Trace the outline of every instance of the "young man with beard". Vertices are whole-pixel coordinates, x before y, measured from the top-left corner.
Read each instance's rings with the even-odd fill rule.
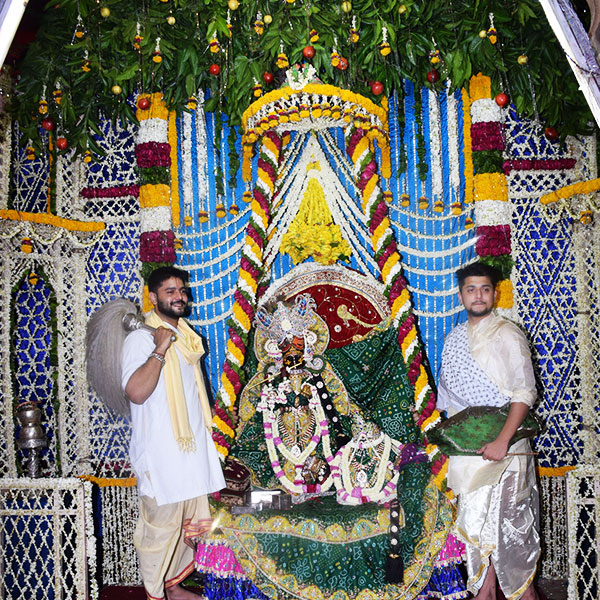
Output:
[[[538,494],[534,466],[528,439],[522,439],[510,446],[510,440],[527,415],[536,398],[536,386],[527,339],[519,328],[510,322],[494,314],[493,310],[500,274],[493,268],[481,263],[474,263],[458,271],[459,298],[467,313],[467,321],[454,328],[447,337],[444,345],[438,393],[438,408],[451,416],[471,406],[502,406],[510,403],[508,414],[498,436],[482,446],[477,453],[481,456],[450,456],[447,483],[458,496],[458,511],[455,532],[466,544],[466,564],[469,577],[467,588],[480,600],[495,600],[498,583],[507,600],[522,598],[533,600],[537,598],[533,581],[540,551]]]
[[[134,537],[142,577],[148,598],[178,600],[197,598],[195,594],[183,588],[180,584],[194,568],[192,538],[202,534],[210,525],[210,514],[207,495],[223,488],[225,484],[217,452],[210,434],[212,415],[199,362],[204,352],[201,339],[182,318],[187,313],[188,297],[186,285],[189,274],[173,267],[160,267],[151,274],[148,282],[149,296],[154,308],[145,318],[146,324],[156,328],[154,334],[141,328],[127,335],[122,352],[122,386],[131,404],[132,434],[130,448],[131,463],[136,474],[139,494],[139,518]]]

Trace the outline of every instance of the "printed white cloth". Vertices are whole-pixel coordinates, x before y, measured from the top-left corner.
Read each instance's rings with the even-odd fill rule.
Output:
[[[448,484],[459,498],[455,533],[465,542],[467,551],[468,589],[474,593],[481,587],[491,558],[496,568],[499,583],[507,600],[515,600],[521,596],[534,578],[540,550],[538,493],[532,457],[522,455],[489,462],[478,456],[453,456],[449,458]],[[501,406],[509,402],[519,402],[532,406],[536,397],[536,386],[528,343],[524,335],[517,326],[491,313],[476,324],[463,323],[452,330],[445,341],[438,390],[438,408],[451,416],[470,406]],[[510,453],[530,452],[529,440],[523,438],[508,449]]]
[[[155,390],[142,405],[131,403],[132,434],[130,446],[130,460],[137,477],[139,495],[154,498],[158,506],[185,500],[217,491],[226,487],[216,447],[204,422],[197,389],[194,366],[187,363],[177,349],[189,420],[196,442],[195,450],[191,453],[180,450],[174,437],[166,394],[164,375],[162,371]],[[131,375],[147,361],[155,346],[151,332],[140,329],[132,332],[126,338],[122,353],[122,385],[124,390]]]

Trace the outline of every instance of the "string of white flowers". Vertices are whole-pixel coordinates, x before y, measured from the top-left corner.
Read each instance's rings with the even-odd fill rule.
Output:
[[[291,147],[286,148],[285,163],[279,171],[277,175],[276,184],[276,193],[278,201],[276,204],[275,208],[283,202],[283,198],[287,195],[289,187],[291,184],[294,178],[290,176],[292,170],[300,152],[302,150],[307,134],[303,133],[298,133],[295,138],[291,143]]]
[[[94,531],[93,506],[92,499],[92,484],[88,481],[83,481],[85,508],[84,516],[85,520],[86,550],[88,569],[88,579],[90,587],[90,600],[96,600],[99,595],[99,590],[96,575],[97,564],[96,555],[96,547],[97,543]]]
[[[504,119],[502,110],[493,98],[482,98],[474,101],[471,106],[471,123],[490,122],[503,122]]]
[[[428,90],[429,102],[428,101],[429,113],[430,143],[430,163],[433,201],[440,201],[444,202],[443,177],[442,164],[441,118],[438,93],[433,90]]]
[[[465,308],[461,305],[456,306],[456,307],[445,310],[437,310],[433,312],[429,311],[425,311],[414,308],[413,313],[419,317],[426,318],[435,318],[435,319],[454,315],[462,312]]]
[[[449,91],[451,87],[447,86],[446,92],[448,143],[449,183],[453,196],[453,200],[459,197],[460,189],[460,172],[458,122],[458,111],[457,100],[455,94]]]
[[[352,191],[352,193],[356,195],[358,191],[355,181],[352,175],[352,163],[346,153],[343,153],[328,130],[323,130],[319,135],[323,140],[329,153],[333,158],[337,167],[343,174],[348,186]]]
[[[438,270],[434,269],[422,269],[415,267],[403,262],[402,267],[406,270],[414,273],[419,275],[430,276],[442,276],[449,275],[455,273],[457,267],[453,266],[447,269],[442,269]],[[464,265],[470,264],[477,261],[477,256],[469,260],[464,262]]]
[[[510,203],[493,200],[483,200],[475,203],[475,223],[479,226],[493,226],[507,224],[510,222],[512,212]]]
[[[193,209],[194,184],[192,172],[192,128],[194,117],[191,113],[185,111],[182,113],[181,150],[181,163],[180,176],[184,216],[191,216]],[[196,111],[196,119],[198,118]],[[198,146],[195,147],[198,151]]]
[[[45,224],[39,224],[26,221],[13,221],[11,226],[9,221],[2,221],[0,224],[0,239],[10,239],[18,236],[30,238],[38,244],[42,246],[51,246],[60,239],[68,239],[73,248],[89,248],[93,246],[103,237],[105,230],[93,232],[73,231]],[[53,232],[50,236],[46,235],[49,231]]]
[[[405,217],[423,221],[431,221],[440,222],[451,221],[457,217],[451,213],[439,215],[430,215],[413,212],[402,207],[396,206],[393,208],[400,214],[405,216]],[[472,205],[465,206],[464,214],[468,216],[471,214],[474,209]]]
[[[166,231],[171,229],[171,208],[168,206],[158,206],[146,208],[140,211],[140,233],[159,231]]]
[[[136,140],[136,144],[141,144],[154,142],[161,143],[168,143],[168,122],[166,119],[158,118],[151,118],[141,121]]]
[[[477,238],[473,236],[457,246],[450,245],[446,250],[437,250],[425,251],[402,245],[400,242],[397,242],[398,250],[402,253],[410,254],[419,258],[440,258],[452,255],[459,252],[465,251],[476,243]]]

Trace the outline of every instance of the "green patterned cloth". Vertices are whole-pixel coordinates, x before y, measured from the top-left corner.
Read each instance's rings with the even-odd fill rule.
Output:
[[[372,590],[376,599],[383,589],[391,590],[385,582],[385,561],[391,546],[386,523],[382,523],[381,514],[389,520],[389,511],[377,505],[341,506],[330,496],[302,503],[285,512],[266,510],[247,518],[235,518],[226,536],[238,557],[246,556],[248,561],[262,562],[253,574],[258,582],[260,573],[269,581],[285,587],[285,573],[293,583],[288,589],[296,591],[314,586],[328,593],[342,592],[353,598],[362,590]],[[326,366],[316,377],[322,378],[335,404],[350,406],[350,414],[340,414],[342,429],[349,432],[353,411],[376,424],[388,435],[404,444],[421,442],[421,433],[412,416],[413,394],[397,337],[398,331],[391,328],[359,342],[325,352]],[[408,463],[401,471],[398,483],[398,499],[404,514],[404,525],[399,534],[400,550],[407,572],[420,572],[413,581],[422,580],[430,569],[433,534],[440,549],[451,520],[451,511],[444,499],[431,483],[431,469],[428,463]],[[254,484],[270,490],[281,487],[272,470],[264,437],[262,417],[255,409],[264,375],[256,376],[257,362],[252,354],[247,363],[258,382],[240,404],[240,426],[231,454],[240,460],[252,471]],[[340,542],[320,539],[322,532],[333,526],[340,527]],[[362,522],[365,536],[351,535]],[[246,530],[243,523],[252,524]],[[427,487],[429,500],[425,501]]]

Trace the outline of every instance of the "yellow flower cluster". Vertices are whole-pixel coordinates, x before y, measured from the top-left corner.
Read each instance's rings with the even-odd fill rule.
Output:
[[[545,194],[540,198],[540,202],[545,205],[553,203],[561,200],[565,200],[577,195],[586,195],[600,190],[600,178],[591,180],[579,182],[561,188],[555,191]]]
[[[469,93],[471,103],[481,99],[489,99],[491,96],[491,81],[490,77],[486,76],[481,73],[470,78]]]
[[[513,288],[511,280],[503,280],[498,283],[496,290],[497,295],[496,298],[495,307],[500,308],[508,309],[513,307],[514,298],[513,295]]]
[[[105,224],[101,222],[90,222],[73,220],[46,213],[32,213],[13,210],[0,210],[0,219],[16,221],[25,221],[33,223],[50,225],[70,231],[95,232],[105,229]]]
[[[140,187],[139,192],[140,207],[143,209],[164,206],[170,206],[170,193],[169,186],[165,184],[148,184]]]
[[[318,224],[308,225],[304,223],[294,222],[282,240],[280,251],[289,254],[295,264],[299,264],[311,256],[316,262],[326,265],[332,264],[339,260],[347,260],[351,254],[351,249],[348,243],[342,236],[339,226],[332,223],[328,224]]]
[[[174,227],[179,227],[181,216],[180,213],[179,190],[179,177],[177,151],[177,127],[176,123],[177,113],[174,111],[169,111],[168,138],[170,149],[171,168],[170,169],[170,197],[172,222]]]
[[[473,182],[473,197],[475,201],[489,200],[504,201],[508,201],[508,185],[504,173],[483,173],[474,175]]]
[[[322,264],[332,264],[341,259],[346,261],[350,256],[352,251],[349,244],[343,237],[339,226],[333,223],[332,216],[324,196],[324,192],[316,176],[309,179],[301,205],[296,217],[290,226],[287,233],[283,236],[280,251],[289,254],[295,264],[299,264],[310,257]],[[318,163],[312,163],[307,166],[307,171],[320,170]]]

